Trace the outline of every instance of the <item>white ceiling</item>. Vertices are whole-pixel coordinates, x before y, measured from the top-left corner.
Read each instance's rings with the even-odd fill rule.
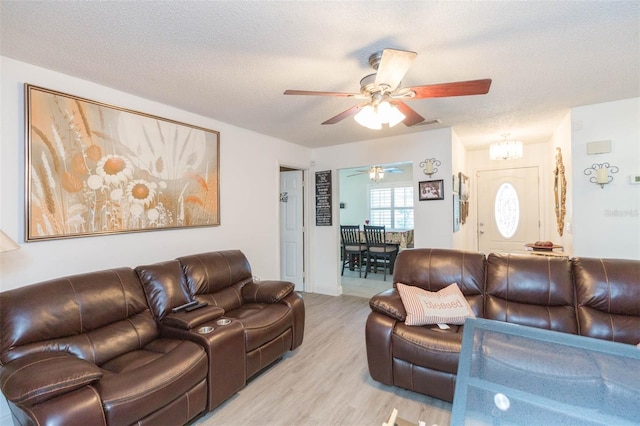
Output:
[[[316,147],[422,131],[443,126],[452,126],[464,144],[472,148],[500,139],[504,132],[527,143],[546,142],[571,107],[640,96],[640,1],[482,1],[470,2],[448,1],[156,1],[112,2],[0,1],[0,50],[2,55],[94,82],[304,146]],[[440,119],[441,125],[408,128],[402,125],[380,131],[365,129],[350,118],[332,126],[319,124],[358,102],[344,98],[282,95],[285,89],[358,92],[360,79],[373,71],[368,65],[368,55],[387,47],[414,51],[419,54],[402,83],[411,86],[486,78],[494,79],[488,95],[407,101],[410,106],[427,119]]]

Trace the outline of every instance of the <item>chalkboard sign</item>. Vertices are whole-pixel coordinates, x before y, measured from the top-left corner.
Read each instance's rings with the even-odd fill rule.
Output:
[[[316,196],[316,226],[332,226],[331,187],[332,186],[331,177],[331,170],[316,172],[315,176]]]

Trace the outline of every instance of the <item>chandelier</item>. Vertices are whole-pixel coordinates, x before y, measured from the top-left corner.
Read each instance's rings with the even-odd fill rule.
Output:
[[[384,169],[380,166],[372,166],[369,170],[369,174],[370,180],[376,183],[383,179],[384,177]]]
[[[503,134],[504,141],[493,143],[490,146],[489,154],[491,160],[501,160],[518,159],[523,157],[523,144],[521,141],[513,140],[507,140],[508,134]]]
[[[391,105],[388,101],[382,101],[376,104],[370,104],[363,107],[354,117],[355,121],[363,126],[373,130],[378,130],[382,128],[382,124],[388,124],[389,127],[393,127],[405,119],[406,117],[395,105]]]

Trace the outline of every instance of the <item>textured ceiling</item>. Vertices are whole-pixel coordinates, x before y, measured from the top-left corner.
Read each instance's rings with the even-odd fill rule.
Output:
[[[529,143],[547,141],[571,107],[640,96],[640,1],[441,2],[437,1],[226,1],[204,2],[185,1],[83,2],[34,1],[0,1],[0,47],[2,55],[87,80],[304,146],[317,147],[420,131],[443,126],[452,126],[464,144],[472,148],[500,139],[503,132]],[[387,47],[416,51],[419,55],[403,80],[404,87],[485,78],[494,79],[488,95],[408,101],[409,105],[428,120],[440,119],[441,125],[408,128],[402,125],[379,131],[365,129],[350,118],[331,126],[320,123],[357,103],[353,99],[282,95],[285,89],[358,92],[360,79],[373,71],[368,67],[368,55]]]

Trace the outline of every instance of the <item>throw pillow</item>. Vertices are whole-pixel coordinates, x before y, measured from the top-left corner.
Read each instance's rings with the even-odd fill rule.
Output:
[[[406,325],[451,324],[459,325],[464,323],[466,317],[475,318],[474,313],[456,283],[454,283],[436,292],[430,292],[418,287],[397,283],[397,288],[400,295],[407,314],[405,322]]]

